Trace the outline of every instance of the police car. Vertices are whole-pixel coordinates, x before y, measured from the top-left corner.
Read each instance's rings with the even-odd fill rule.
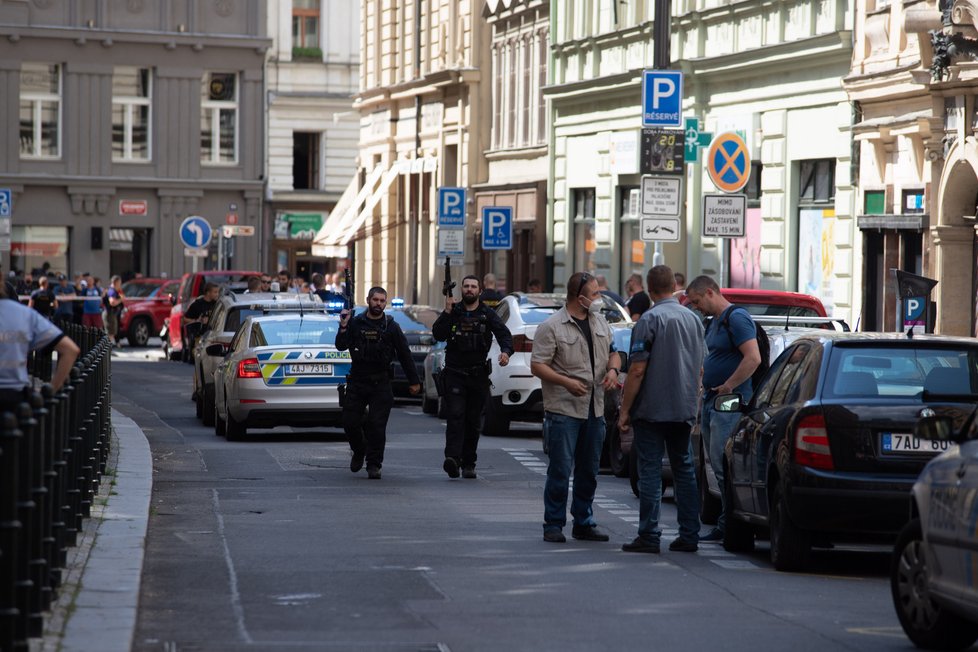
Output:
[[[348,351],[336,351],[335,340],[339,327],[339,319],[336,315],[287,313],[283,314],[248,317],[235,334],[227,350],[219,342],[204,349],[207,355],[222,358],[214,373],[215,432],[231,441],[241,439],[249,428],[271,428],[282,425],[298,427],[339,426],[342,419],[337,387],[344,382],[352,361]]]
[[[917,647],[936,649],[962,649],[971,646],[978,638],[978,430],[975,426],[975,413],[965,419],[951,415],[936,405],[916,425],[914,434],[923,447],[937,451],[957,442],[928,463],[912,488],[913,518],[899,536],[891,563],[891,592],[897,615],[906,634]],[[971,400],[978,400],[978,395],[971,395]]]

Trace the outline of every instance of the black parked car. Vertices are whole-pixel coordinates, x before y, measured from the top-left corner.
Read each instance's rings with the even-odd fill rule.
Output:
[[[434,344],[434,340],[431,329],[441,310],[425,305],[405,305],[395,299],[386,310],[387,314],[391,315],[401,328],[404,333],[410,347],[419,378],[423,381],[425,377],[424,361]],[[409,392],[407,378],[401,366],[395,361],[393,365],[393,375],[392,385],[395,396],[421,399],[424,395],[412,396]]]
[[[928,460],[949,447],[948,442],[920,440],[912,434],[918,418],[936,413],[949,416],[960,428],[978,400],[978,342],[972,339],[931,336],[908,337],[897,333],[829,333],[798,338],[777,358],[749,405],[740,406],[737,394],[716,397],[717,409],[745,412],[726,446],[724,483],[726,518],[724,547],[730,551],[752,550],[756,533],[769,531],[772,562],[778,570],[799,570],[806,566],[812,545],[825,545],[837,540],[879,540],[892,544],[910,516],[910,489]]]

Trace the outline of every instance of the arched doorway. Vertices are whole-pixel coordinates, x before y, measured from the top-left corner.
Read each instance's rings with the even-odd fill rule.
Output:
[[[946,156],[940,179],[937,222],[930,230],[933,259],[929,267],[940,284],[935,288],[937,307],[936,332],[950,335],[975,335],[975,309],[977,304],[978,277],[975,217],[978,200],[978,144],[972,136],[954,144]],[[969,301],[962,301],[963,297],[969,297]]]

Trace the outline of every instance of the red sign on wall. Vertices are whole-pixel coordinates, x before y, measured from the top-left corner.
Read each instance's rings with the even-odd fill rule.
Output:
[[[148,213],[148,202],[145,200],[119,200],[119,215],[125,215],[146,216]]]

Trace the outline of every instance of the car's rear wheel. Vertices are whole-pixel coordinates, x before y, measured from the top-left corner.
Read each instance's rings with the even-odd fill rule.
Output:
[[[710,492],[708,483],[706,466],[707,462],[705,457],[702,438],[701,438],[696,467],[697,482],[699,487],[701,511],[700,519],[702,523],[712,525],[717,523],[722,507],[721,501]]]
[[[131,321],[127,334],[127,341],[132,346],[142,347],[146,346],[151,335],[152,325],[150,320],[145,317],[136,317]]]
[[[749,552],[754,549],[755,541],[753,526],[737,518],[734,513],[734,494],[729,470],[725,473],[724,492],[724,506],[725,520],[723,546],[728,552]]]
[[[198,391],[198,404],[203,404],[202,410],[203,418],[203,425],[208,426],[214,425],[215,403],[215,390],[213,386],[202,385]]]
[[[616,420],[608,422],[606,439],[607,441],[607,454],[609,467],[615,477],[623,478],[630,476],[630,456],[622,451],[620,432]]]
[[[216,402],[215,400],[214,415],[214,424],[215,434],[219,437],[226,437],[227,433],[226,428],[226,424],[225,420],[221,417],[217,409]]]
[[[244,425],[236,421],[230,411],[227,412],[225,432],[227,441],[239,441],[245,437],[247,433]]]
[[[796,526],[792,521],[788,511],[783,483],[779,480],[771,483],[772,495],[770,513],[770,532],[771,560],[777,571],[800,571],[808,565],[811,551],[811,541],[809,533]]]
[[[439,403],[438,398],[427,398],[427,397],[423,399],[422,405],[422,409],[423,413],[431,415],[438,413],[438,405]]]
[[[510,428],[510,417],[494,398],[490,396],[486,402],[485,409],[485,415],[483,432],[487,435],[494,436],[508,436]]]
[[[970,647],[978,638],[978,625],[948,611],[930,597],[928,586],[928,572],[921,527],[919,519],[915,519],[906,525],[898,538],[891,561],[891,594],[899,620],[906,634],[916,646],[929,649],[956,650]]]

